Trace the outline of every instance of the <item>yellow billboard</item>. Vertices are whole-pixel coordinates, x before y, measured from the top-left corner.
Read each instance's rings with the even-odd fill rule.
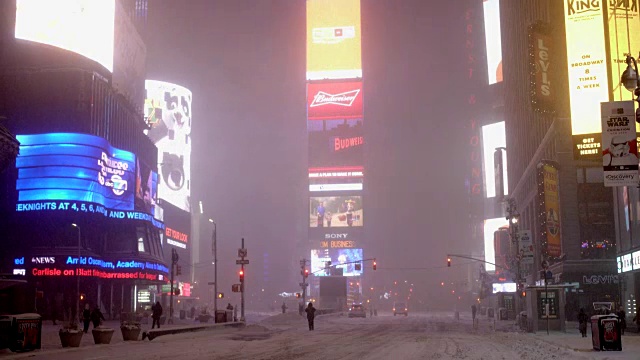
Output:
[[[307,80],[362,78],[361,51],[361,35],[360,0],[307,0],[306,4],[307,18],[307,65],[306,72]]]
[[[572,122],[572,135],[592,134],[601,132],[600,115],[600,103],[609,101],[609,86],[607,70],[607,57],[605,43],[605,26],[601,1],[580,1],[564,0],[569,87],[571,123]]]
[[[546,234],[546,246],[547,254],[552,257],[557,257],[561,255],[560,207],[559,204],[560,201],[558,185],[559,185],[558,176],[558,170],[552,165],[545,164],[542,168],[544,207],[544,217],[543,221],[545,225],[543,230]]]

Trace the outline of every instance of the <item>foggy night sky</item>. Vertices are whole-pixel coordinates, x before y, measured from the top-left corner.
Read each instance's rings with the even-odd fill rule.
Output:
[[[195,211],[199,199],[204,201],[205,216],[214,218],[218,225],[219,278],[224,290],[236,281],[234,261],[241,237],[245,237],[251,263],[247,269],[248,288],[261,282],[261,274],[252,281],[251,272],[261,273],[263,252],[269,252],[270,277],[280,286],[272,291],[291,291],[298,288],[298,261],[302,255],[296,245],[307,237],[308,203],[305,73],[305,1],[297,0],[150,0],[147,27],[147,78],[177,83],[193,90],[192,203]],[[446,252],[470,253],[464,237],[468,233],[464,177],[468,172],[463,111],[465,102],[463,9],[457,1],[410,0],[363,0],[361,4],[365,126],[365,190],[364,194],[365,258],[376,257],[379,265],[376,275],[418,282],[452,279],[455,271],[462,273],[467,267],[421,271],[385,271],[384,267],[425,267],[446,265]],[[204,249],[209,249],[210,233],[203,233]]]

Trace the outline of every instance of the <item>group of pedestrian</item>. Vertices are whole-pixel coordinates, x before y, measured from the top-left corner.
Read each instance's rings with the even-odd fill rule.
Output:
[[[89,304],[85,304],[85,307],[82,314],[83,320],[83,332],[87,334],[89,327],[90,323],[93,323],[95,329],[100,325],[103,320],[105,320],[104,316],[100,310],[101,309],[97,306],[91,311]]]

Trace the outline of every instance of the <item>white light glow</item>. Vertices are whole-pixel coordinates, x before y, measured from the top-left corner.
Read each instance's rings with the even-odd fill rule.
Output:
[[[498,218],[490,219],[485,220],[484,225],[484,237],[485,261],[495,263],[494,235],[494,232],[498,230],[501,227],[508,225],[508,221],[503,217]],[[486,270],[489,271],[495,271],[495,266],[491,264],[485,264]]]
[[[113,69],[114,47],[115,0],[55,0],[18,0],[16,4],[16,19],[15,38],[47,44],[80,54],[99,63],[112,73]]]
[[[502,63],[501,40],[500,15],[500,9],[499,0],[484,0],[483,5],[485,29],[485,37],[487,53],[488,76],[489,84],[494,84],[502,81]]]
[[[486,198],[496,197],[494,153],[496,148],[501,147],[506,147],[505,121],[494,123],[495,124],[486,125],[482,127],[483,156],[486,192]],[[504,195],[508,195],[507,151],[503,151],[503,175]]]

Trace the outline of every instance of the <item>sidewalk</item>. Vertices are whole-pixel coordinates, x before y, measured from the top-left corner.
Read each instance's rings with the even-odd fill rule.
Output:
[[[565,348],[571,349],[577,352],[594,352],[592,345],[591,328],[587,326],[587,337],[583,339],[577,328],[577,323],[567,322],[566,332],[550,331],[549,335],[546,334],[546,329],[541,329],[536,333],[529,333],[528,335],[533,337],[538,340],[553,344]],[[622,337],[622,353],[640,354],[640,334],[636,332],[631,332],[627,331]],[[611,354],[615,352],[603,352]]]
[[[65,323],[58,322],[58,325],[52,325],[52,321],[44,321],[42,329],[42,349],[43,351],[62,348],[58,332],[62,328]],[[103,322],[102,326],[112,328],[115,330],[110,343],[114,344],[123,342],[122,335],[120,331],[120,320],[108,320]],[[170,325],[162,325],[163,330],[165,328],[169,329],[186,325],[202,324],[196,320],[190,319],[179,320],[181,319],[174,319],[174,324]],[[90,346],[95,346],[92,333],[93,325],[90,325],[88,332],[84,334],[80,345],[81,347]],[[143,331],[147,331],[151,329],[151,324],[142,324],[142,331],[140,337]],[[211,320],[210,324],[214,324]]]

